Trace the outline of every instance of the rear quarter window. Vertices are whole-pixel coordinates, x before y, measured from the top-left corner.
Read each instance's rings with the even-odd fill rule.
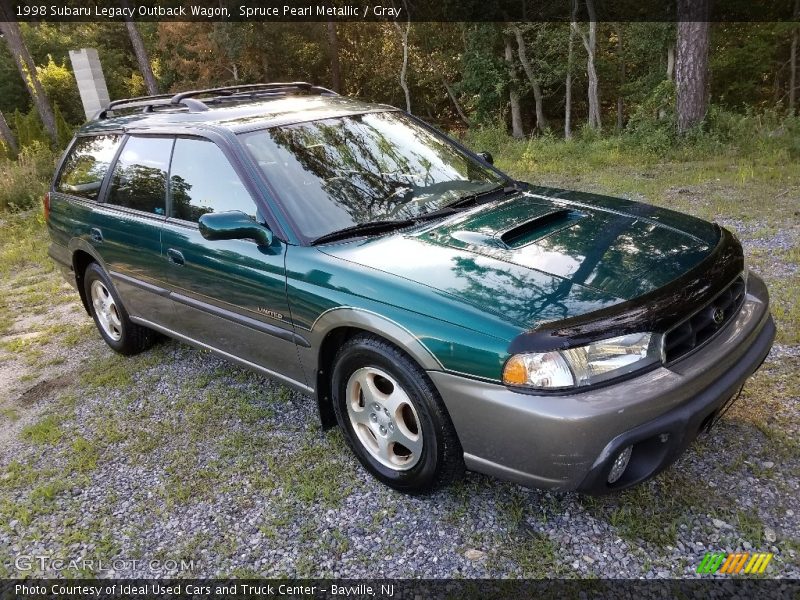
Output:
[[[56,183],[55,189],[59,192],[92,200],[98,200],[103,180],[119,146],[121,135],[100,135],[78,138],[65,161]]]

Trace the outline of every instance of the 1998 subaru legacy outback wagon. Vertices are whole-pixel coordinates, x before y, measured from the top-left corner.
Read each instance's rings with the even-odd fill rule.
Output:
[[[52,242],[49,253],[78,291],[106,343],[127,355],[147,349],[157,331],[212,351],[316,397],[324,425],[339,424],[359,461],[381,481],[407,493],[424,491],[453,479],[466,468],[533,486],[596,493],[626,488],[654,475],[675,460],[700,431],[712,425],[768,353],[775,333],[764,282],[745,268],[741,245],[728,230],[696,218],[632,201],[534,186],[513,180],[493,167],[490,154],[476,155],[409,115],[392,107],[358,102],[305,83],[229,87],[114,102],[79,132],[62,159],[44,206]]]

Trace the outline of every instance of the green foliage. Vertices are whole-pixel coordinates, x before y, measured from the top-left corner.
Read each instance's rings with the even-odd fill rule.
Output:
[[[72,123],[81,123],[84,119],[84,114],[75,78],[70,68],[68,68],[65,59],[60,63],[55,62],[52,55],[47,55],[48,62],[43,66],[37,66],[37,74],[51,102],[58,105],[63,112],[62,120]]]
[[[14,112],[11,126],[14,130],[17,138],[17,143],[20,148],[23,148],[37,144],[49,144],[49,138],[45,130],[35,107],[33,107],[26,113],[22,113],[18,110]]]
[[[56,124],[57,136],[57,145],[59,149],[64,149],[73,137],[74,131],[73,127],[69,125],[65,119],[58,103],[53,103],[53,110]]]
[[[474,112],[477,122],[484,125],[495,122],[505,110],[508,96],[507,89],[510,78],[508,68],[503,59],[503,39],[499,29],[494,23],[479,23],[470,25],[466,32],[466,41],[464,54],[462,60],[462,80],[457,89],[466,96],[465,105]]]
[[[7,45],[0,40],[0,111],[7,115],[11,114],[16,110],[21,110],[26,112],[30,108],[31,102],[27,90],[23,81],[19,74],[17,67]]]
[[[30,208],[40,202],[47,188],[47,184],[52,176],[55,162],[54,154],[46,143],[35,141],[22,148],[16,160],[4,159],[0,160],[0,211],[18,210]]]
[[[675,85],[673,81],[663,80],[653,90],[638,106],[630,118],[626,128],[632,143],[649,154],[663,153],[679,142],[676,132],[676,117],[674,108],[676,93]]]

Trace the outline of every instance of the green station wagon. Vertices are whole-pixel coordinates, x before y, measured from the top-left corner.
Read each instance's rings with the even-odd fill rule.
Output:
[[[716,224],[633,201],[538,186],[516,181],[494,167],[489,153],[476,154],[412,116],[389,106],[363,103],[303,82],[228,87],[113,102],[80,130],[66,152],[44,203],[52,243],[48,252],[75,286],[105,341],[123,355],[147,350],[159,333],[190,343],[264,374],[316,399],[323,426],[339,425],[358,460],[380,480],[399,491],[422,492],[454,480],[465,468],[531,486],[596,494],[627,488],[663,470],[720,417],[770,350],[775,333],[764,282],[746,269],[741,245],[731,233]]]

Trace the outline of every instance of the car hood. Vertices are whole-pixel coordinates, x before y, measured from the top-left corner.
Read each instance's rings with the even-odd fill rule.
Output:
[[[459,213],[443,221],[391,235],[320,247],[324,252],[354,263],[418,282],[527,327],[588,313],[650,292],[681,276],[708,256],[720,237],[717,225],[675,212],[628,200],[551,188],[529,187],[525,191]],[[410,307],[423,313],[425,307]]]

